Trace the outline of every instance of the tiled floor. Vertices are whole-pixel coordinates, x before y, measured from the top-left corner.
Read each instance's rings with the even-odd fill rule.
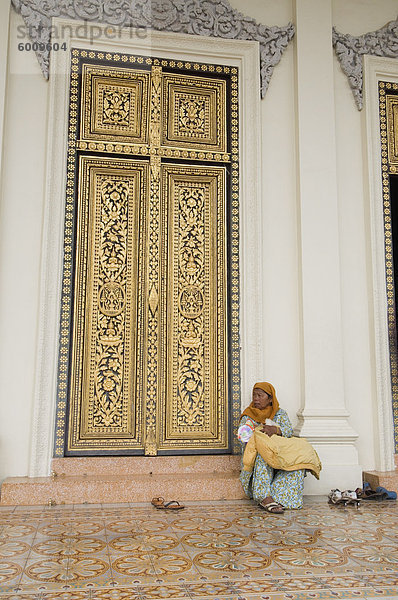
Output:
[[[329,506],[325,497],[307,497],[302,511],[286,511],[283,516],[269,515],[249,501],[222,501],[210,503],[189,503],[182,512],[157,510],[149,504],[90,505],[46,507],[0,507],[0,600],[240,600],[304,600],[346,598],[398,598],[398,504],[394,501],[379,503],[364,502],[360,508]]]

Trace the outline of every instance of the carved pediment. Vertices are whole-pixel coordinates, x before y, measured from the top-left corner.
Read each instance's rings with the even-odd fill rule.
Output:
[[[260,46],[261,97],[265,96],[274,68],[279,62],[285,49],[295,33],[295,26],[291,23],[282,27],[268,27],[243,14],[232,8],[227,0],[57,0],[12,0],[12,5],[23,18],[31,41],[40,43],[40,47],[35,51],[45,78],[49,78],[50,51],[46,46],[51,43],[51,26],[53,17],[64,17],[93,23],[97,22],[109,24],[118,27],[129,27],[149,29],[160,31],[170,31],[201,36],[258,41]]]

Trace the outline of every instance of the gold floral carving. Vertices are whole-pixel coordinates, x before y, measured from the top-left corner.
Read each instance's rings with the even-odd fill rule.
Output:
[[[183,134],[193,136],[191,137],[208,135],[208,124],[205,119],[206,107],[205,102],[206,98],[194,97],[191,95],[186,96],[180,99],[178,113],[178,130]]]
[[[105,124],[111,124],[117,126],[128,126],[130,121],[131,107],[130,94],[121,92],[122,91],[109,89],[103,91],[103,111],[102,122]]]

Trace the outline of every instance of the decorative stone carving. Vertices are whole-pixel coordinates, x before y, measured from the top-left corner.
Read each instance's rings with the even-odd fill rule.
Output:
[[[295,33],[294,25],[290,23],[284,27],[267,27],[244,15],[231,7],[228,0],[43,0],[11,0],[15,10],[22,15],[31,41],[42,45],[36,52],[44,76],[48,79],[49,73],[49,58],[50,50],[46,47],[51,41],[51,17],[64,17],[91,22],[107,23],[117,27],[133,27],[185,33],[204,36],[259,41],[260,47],[261,97],[265,96],[274,67],[278,64],[285,49]]]
[[[356,37],[349,34],[341,34],[333,27],[333,44],[338,59],[344,72],[347,76],[357,105],[360,111],[363,105],[363,76],[362,55],[367,54],[390,58],[398,58],[398,19],[388,23],[382,28],[376,31],[367,33],[361,36]]]

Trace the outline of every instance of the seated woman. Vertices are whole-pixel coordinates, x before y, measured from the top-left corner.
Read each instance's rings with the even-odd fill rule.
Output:
[[[285,509],[297,509],[302,507],[305,469],[291,471],[275,470],[268,465],[261,456],[257,453],[253,471],[249,472],[242,469],[240,478],[245,494],[256,502],[268,512],[278,514],[283,513]],[[242,413],[239,427],[254,420],[254,427],[263,424],[262,431],[270,436],[275,434],[291,438],[293,431],[287,412],[280,408],[274,388],[269,382],[261,382],[254,385],[252,402]],[[272,419],[276,425],[269,425],[265,424],[266,419]],[[246,444],[242,444],[243,451]]]

